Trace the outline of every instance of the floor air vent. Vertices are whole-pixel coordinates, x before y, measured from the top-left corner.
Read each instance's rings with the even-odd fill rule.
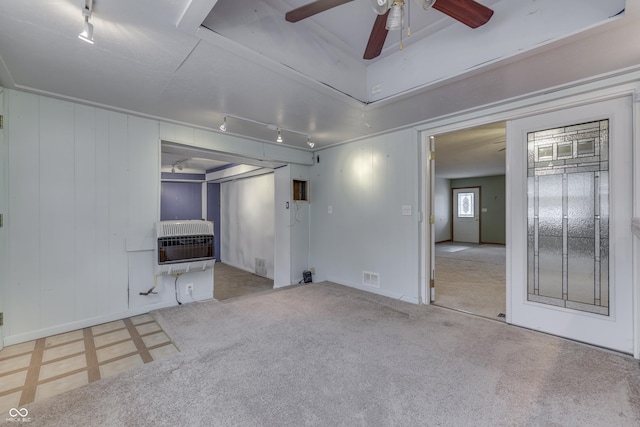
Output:
[[[362,275],[363,281],[363,285],[368,286],[379,288],[380,288],[380,280],[379,275],[380,274],[371,272],[363,271]]]

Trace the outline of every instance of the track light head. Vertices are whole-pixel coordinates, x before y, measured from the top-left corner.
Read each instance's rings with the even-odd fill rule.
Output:
[[[226,132],[227,130],[226,122],[227,120],[227,116],[225,116],[222,123],[219,128],[221,131]]]
[[[277,133],[277,137],[276,142],[281,143],[283,142],[283,139],[281,133],[281,131],[278,127]]]
[[[310,148],[314,148],[315,144],[315,143],[310,140],[310,136],[308,136],[307,139],[307,144]]]
[[[78,34],[78,38],[90,44],[94,44],[93,35],[93,26],[92,24],[88,22],[88,16],[85,16],[85,20],[83,28],[83,31]]]

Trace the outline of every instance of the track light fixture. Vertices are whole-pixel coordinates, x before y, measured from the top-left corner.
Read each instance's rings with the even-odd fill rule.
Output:
[[[278,128],[277,131],[277,137],[276,142],[281,143],[283,142],[283,138],[282,137],[280,128]]]
[[[227,123],[227,116],[224,116],[223,122],[220,126],[219,129],[224,132],[228,131],[227,130],[226,121]]]
[[[310,148],[314,148],[315,144],[315,143],[310,140],[310,136],[307,136],[307,144]]]
[[[94,44],[93,35],[93,25],[89,22],[92,12],[92,6],[93,0],[86,0],[85,5],[82,11],[83,19],[84,19],[83,30],[78,34],[78,38],[90,44]]]

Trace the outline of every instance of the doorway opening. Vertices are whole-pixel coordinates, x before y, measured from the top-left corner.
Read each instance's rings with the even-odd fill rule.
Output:
[[[274,170],[282,165],[270,162],[247,159],[174,143],[161,141],[161,197],[160,216],[161,220],[203,219],[214,223],[215,257],[213,296],[215,300],[227,300],[273,289],[275,269],[274,255],[275,227],[274,209],[275,193]]]
[[[489,318],[504,321],[506,312],[506,247],[505,186],[506,160],[505,156],[506,122],[498,122],[473,128],[436,135],[433,139],[435,155],[434,170],[431,188],[433,195],[433,280],[434,290],[432,294],[433,304]]]

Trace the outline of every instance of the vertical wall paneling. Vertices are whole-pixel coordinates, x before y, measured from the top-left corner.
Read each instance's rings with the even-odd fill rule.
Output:
[[[40,129],[39,96],[10,91],[5,95],[9,97],[5,120],[8,132],[9,156],[10,160],[9,181],[9,212],[7,225],[9,229],[9,291],[7,295],[4,336],[35,330],[41,327],[41,301],[40,278],[41,271],[40,230],[41,225],[40,200],[40,149],[39,145]]]
[[[95,109],[95,156],[94,160],[95,170],[95,216],[93,221],[96,235],[93,250],[93,254],[95,261],[95,269],[92,283],[86,285],[88,289],[84,289],[92,296],[85,303],[84,309],[78,309],[79,319],[84,319],[92,315],[94,316],[107,315],[110,311],[111,304],[110,299],[114,293],[111,288],[110,271],[110,235],[110,192],[111,184],[109,180],[110,173],[109,122],[110,113],[100,109]],[[90,310],[94,308],[94,312],[88,312],[87,317],[81,316],[81,310]]]
[[[129,171],[128,175],[129,201],[129,213],[128,236],[154,237],[153,225],[157,220],[157,209],[158,192],[150,190],[156,187],[159,174],[158,165],[158,151],[157,147],[159,136],[158,121],[128,116],[128,151]]]
[[[95,298],[97,282],[96,277],[97,258],[95,250],[97,241],[96,217],[97,213],[97,199],[101,196],[96,190],[97,184],[96,169],[96,110],[92,107],[75,105],[74,130],[74,144],[75,148],[74,159],[75,176],[74,201],[74,236],[75,240],[74,249],[75,266],[74,307],[75,320],[94,316],[98,313]]]
[[[274,245],[274,288],[292,285],[292,279],[290,273],[291,269],[290,224],[290,214],[285,204],[290,203],[291,195],[291,184],[290,165],[276,169],[274,173],[274,226],[275,230]]]
[[[74,319],[75,285],[75,173],[74,105],[69,102],[40,97],[40,213],[40,230],[41,234],[40,251],[42,310],[42,324],[57,324],[70,322]]]
[[[128,177],[128,226],[126,238],[132,241],[150,241],[149,250],[132,251],[127,253],[128,261],[128,273],[129,309],[157,302],[155,298],[140,296],[139,292],[147,292],[154,284],[154,277],[153,270],[154,264],[153,251],[154,225],[157,220],[158,193],[152,189],[157,188],[157,180],[160,173],[158,168],[159,162],[158,155],[159,126],[157,121],[128,116],[127,132],[129,172]],[[168,300],[171,295],[168,291],[159,296]]]
[[[108,196],[109,228],[109,268],[108,275],[109,281],[107,285],[109,290],[109,313],[126,311],[128,304],[128,277],[127,272],[128,266],[126,250],[126,240],[128,228],[128,200],[129,185],[128,172],[129,172],[127,134],[127,116],[119,113],[109,112],[108,121],[108,135],[109,189]]]
[[[310,243],[311,262],[316,268],[317,280],[328,280],[416,303],[419,298],[418,180],[418,144],[415,130],[404,130],[389,134],[331,148],[320,152],[321,162],[311,167],[312,193],[310,207],[313,220]],[[380,279],[379,288],[363,284],[362,271],[377,273]],[[405,204],[412,207],[412,215],[402,215],[402,208]]]

